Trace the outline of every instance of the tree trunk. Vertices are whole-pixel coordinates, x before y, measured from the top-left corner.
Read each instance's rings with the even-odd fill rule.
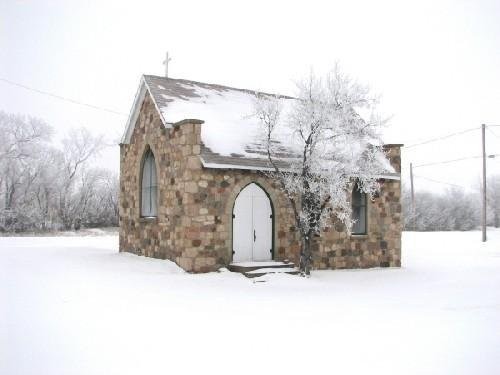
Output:
[[[9,187],[7,179],[5,179],[5,185],[4,202],[4,206],[5,210],[8,210],[9,208]]]
[[[299,268],[302,276],[309,276],[310,274],[312,259],[311,249],[312,235],[311,230],[307,235],[303,235],[302,242],[302,249],[299,264]]]
[[[15,190],[16,190],[15,185],[13,182],[12,185],[8,186],[6,192],[6,197],[5,208],[8,210],[12,209],[14,196]]]
[[[45,199],[43,213],[43,229],[46,230],[47,228],[47,222],[49,218],[49,199],[50,194],[48,189],[45,186],[44,189],[44,195]]]

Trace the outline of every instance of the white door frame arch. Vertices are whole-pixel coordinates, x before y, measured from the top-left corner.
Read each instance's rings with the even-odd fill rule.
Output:
[[[231,245],[233,262],[254,261],[264,261],[274,259],[274,250],[275,212],[273,203],[271,197],[263,187],[256,182],[252,181],[240,189],[233,202],[232,213],[232,238]]]

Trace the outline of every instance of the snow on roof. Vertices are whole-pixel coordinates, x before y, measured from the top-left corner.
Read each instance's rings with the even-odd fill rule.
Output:
[[[185,80],[151,76],[143,76],[150,90],[165,121],[172,124],[176,123],[185,119],[199,119],[204,121],[201,131],[201,138],[204,144],[212,153],[225,156],[252,158],[260,157],[263,150],[259,141],[261,133],[260,123],[254,114],[255,92],[249,90],[237,89],[219,85],[208,84]],[[287,136],[283,135],[278,142],[287,144]],[[281,96],[284,103],[295,100],[289,97]]]
[[[272,95],[265,93],[258,93],[254,91],[192,81],[148,75],[144,75],[142,84],[136,97],[133,111],[137,111],[147,88],[166,127],[186,119],[198,119],[204,121],[201,127],[202,151],[200,157],[204,166],[208,168],[247,169],[264,170],[272,168],[267,160],[264,146],[261,142],[261,125],[255,114],[255,95]],[[284,158],[291,157],[298,152],[293,147],[293,137],[290,130],[282,126],[275,130],[275,148]],[[134,116],[132,113],[123,142],[128,144],[127,140],[135,123]],[[286,96],[280,96],[285,113],[294,99]],[[388,178],[395,177],[394,170],[386,159]]]

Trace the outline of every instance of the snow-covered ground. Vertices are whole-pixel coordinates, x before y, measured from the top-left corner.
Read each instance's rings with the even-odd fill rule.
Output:
[[[132,374],[237,373],[286,374],[290,373],[349,374],[500,374],[500,231],[491,231],[489,243],[481,244],[479,232],[452,233],[404,233],[403,268],[344,271],[317,271],[308,279],[287,275],[271,275],[262,283],[228,272],[194,275],[184,273],[170,262],[117,253],[117,236],[79,237],[42,237],[0,238],[0,374]]]

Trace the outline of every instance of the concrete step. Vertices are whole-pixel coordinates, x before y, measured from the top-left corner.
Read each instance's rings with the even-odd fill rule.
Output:
[[[293,267],[289,267],[285,268],[282,267],[278,268],[262,268],[251,271],[250,271],[243,273],[246,277],[251,278],[263,276],[267,274],[280,273],[284,273],[296,275],[299,274],[299,270],[297,268]]]
[[[233,272],[238,272],[243,274],[248,277],[258,277],[266,274],[273,273],[279,273],[298,274],[298,270],[292,262],[286,261],[263,261],[261,262],[243,262],[231,263],[228,267],[229,270]]]

